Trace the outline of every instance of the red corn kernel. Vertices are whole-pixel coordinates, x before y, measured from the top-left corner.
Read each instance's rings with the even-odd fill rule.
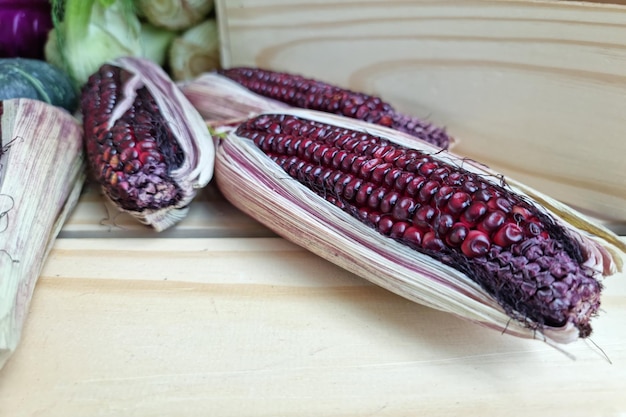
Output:
[[[368,182],[364,184],[359,188],[355,197],[355,203],[356,203],[360,206],[361,206],[365,205],[373,191],[374,191],[375,187],[373,184]]]
[[[506,214],[500,210],[496,210],[488,213],[478,226],[479,230],[481,230],[489,233],[494,231],[504,224],[504,222],[506,219]]]
[[[413,219],[414,224],[419,227],[424,228],[429,228],[431,223],[437,212],[434,207],[428,206],[420,206],[415,212]]]
[[[532,216],[529,210],[523,207],[519,206],[515,206],[511,208],[511,212],[515,221],[520,222],[527,219]]]
[[[406,189],[408,184],[415,178],[413,174],[405,172],[401,172],[401,174],[397,177],[393,186],[395,189],[402,192]]]
[[[471,196],[464,192],[455,192],[448,201],[447,208],[451,214],[459,214],[469,206],[471,202]]]
[[[451,227],[446,236],[446,241],[449,245],[453,246],[457,246],[461,245],[466,238],[469,232],[469,228],[465,224],[461,223],[456,223]]]
[[[382,160],[378,158],[372,158],[363,163],[360,167],[358,174],[364,178],[380,183],[384,177],[384,167],[381,171]],[[389,169],[392,167],[389,165]]]
[[[409,195],[414,196],[418,193],[421,187],[425,182],[426,181],[424,177],[419,176],[412,179],[407,185],[405,189],[405,193]]]
[[[379,207],[380,211],[387,213],[391,211],[394,207],[400,195],[398,192],[392,191],[391,192],[387,192],[381,200],[380,203]]]
[[[439,166],[434,162],[430,161],[425,163],[420,166],[419,171],[420,175],[427,176],[431,175],[435,170]]]
[[[439,187],[439,183],[432,181],[428,181],[419,189],[418,195],[420,202],[425,204],[430,202],[431,198],[437,193]]]
[[[407,197],[401,197],[396,203],[393,208],[392,214],[395,219],[405,221],[403,220],[408,220],[412,217],[416,207],[416,204],[413,198]]]
[[[396,149],[390,149],[384,156],[384,161],[388,163],[392,163],[392,164],[404,153],[400,150]]]
[[[510,201],[502,197],[496,197],[498,198],[493,198],[488,201],[487,203],[490,210],[500,210],[508,214],[511,210],[512,205]]]
[[[445,248],[445,244],[435,233],[431,231],[432,232],[428,232],[423,236],[422,243],[423,248],[432,251],[440,251]]]
[[[378,228],[379,232],[385,235],[389,235],[395,223],[395,222],[391,217],[391,216],[386,215],[382,215],[378,223]]]
[[[406,228],[402,237],[406,241],[413,245],[421,246],[422,241],[424,233],[420,229],[416,227],[411,226]]]
[[[480,189],[473,193],[473,200],[476,201],[488,202],[492,198],[493,194],[491,190],[487,189]],[[488,205],[489,209],[494,209],[493,205],[489,206]]]
[[[379,184],[382,184],[386,175],[393,167],[394,166],[390,163],[381,163],[383,164],[378,164],[371,172],[370,180]]]
[[[381,201],[384,197],[386,193],[386,189],[378,187],[370,195],[367,202],[368,207],[372,208],[373,209],[378,210]]]
[[[391,168],[393,169],[389,170],[385,176],[384,180],[384,184],[388,186],[389,187],[393,187],[396,181],[400,176],[402,174],[402,170],[401,170],[397,168]]]
[[[407,228],[409,227],[409,223],[401,221],[399,222],[395,222],[395,223],[392,227],[390,233],[390,237],[396,239],[402,238],[403,237],[405,233]]]
[[[506,223],[494,234],[493,238],[493,242],[498,245],[502,247],[507,247],[514,243],[520,242],[523,238],[523,232],[521,228],[517,225],[513,223]]]
[[[473,226],[476,223],[487,213],[488,209],[486,203],[479,201],[475,201],[470,204],[468,208],[464,211],[461,216],[461,220]]]
[[[468,232],[461,246],[461,250],[467,257],[472,258],[482,256],[486,254],[489,250],[491,243],[487,234],[483,232],[476,230],[472,230]]]
[[[437,207],[443,207],[448,201],[454,193],[454,188],[448,185],[444,185],[439,188],[437,192],[434,196],[433,200]]]
[[[370,211],[368,216],[367,219],[368,223],[377,227],[382,217],[381,213],[376,211]]]
[[[477,184],[472,181],[467,181],[463,184],[462,189],[462,190],[470,194],[472,194],[477,191],[479,189]]]
[[[454,224],[454,218],[450,214],[444,213],[437,217],[435,224],[435,229],[440,236],[444,236]]]
[[[361,179],[357,178],[352,178],[350,182],[344,187],[344,191],[343,195],[344,199],[348,200],[352,200],[360,188],[362,186],[363,182]]]

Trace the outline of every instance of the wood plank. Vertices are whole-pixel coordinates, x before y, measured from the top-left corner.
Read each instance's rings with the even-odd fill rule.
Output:
[[[76,208],[64,225],[59,237],[64,238],[116,238],[125,237],[129,238],[218,237],[262,237],[275,236],[275,234],[237,209],[225,200],[215,185],[211,183],[199,193],[190,206],[190,210],[185,218],[173,227],[159,233],[140,223],[129,214],[121,212],[111,203],[105,199],[100,190],[94,183],[90,183],[85,186],[82,195]]]
[[[626,0],[582,0],[585,2],[599,4],[603,4],[614,5],[612,4],[621,5],[626,5]],[[580,0],[566,0],[569,1],[574,1],[578,2]]]
[[[223,62],[225,66],[250,65],[298,73],[381,96],[401,110],[446,126],[461,141],[456,152],[484,163],[585,211],[624,226],[626,222],[626,131],[623,116],[626,110],[626,7],[579,2],[503,1],[480,0],[435,2],[427,0],[408,2],[404,1],[312,2],[305,0],[217,0],[223,43]]]
[[[0,416],[22,417],[44,415],[48,417],[109,416],[343,416],[347,415],[512,416],[542,415],[561,416],[618,415],[626,409],[626,336],[623,324],[626,319],[626,275],[607,280],[603,311],[596,321],[593,340],[613,362],[609,364],[591,342],[580,342],[566,347],[576,361],[537,341],[516,339],[466,323],[454,317],[406,301],[345,272],[279,238],[235,239],[59,239],[49,258],[34,296],[22,343],[0,374]]]

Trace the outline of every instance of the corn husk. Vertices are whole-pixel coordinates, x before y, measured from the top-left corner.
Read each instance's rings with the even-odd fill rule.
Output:
[[[77,202],[85,177],[85,168],[81,125],[73,116],[61,109],[42,102],[28,99],[4,100],[0,123],[2,136],[0,162],[0,366],[1,368],[18,345],[32,295],[45,260],[63,223]]]
[[[193,79],[176,83],[182,93],[197,110],[204,119],[217,121],[246,118],[265,111],[280,110],[290,108],[287,104],[255,94],[241,85],[215,72],[207,72]]]
[[[525,338],[537,338],[554,345],[573,342],[579,338],[578,330],[571,324],[560,327],[541,327],[529,320],[514,319],[506,313],[499,303],[468,276],[381,234],[321,198],[312,191],[292,179],[249,140],[237,136],[232,128],[223,128],[224,137],[218,145],[216,161],[216,181],[221,191],[230,202],[283,237],[338,265],[384,288],[415,302],[440,310],[503,333]],[[586,265],[595,270],[600,277],[614,274],[622,269],[626,244],[610,231],[587,220],[583,215],[532,189],[507,179],[508,187],[513,191],[524,196],[563,225],[574,240],[580,243],[587,260]],[[493,183],[500,184],[503,177],[479,164],[458,157],[410,136],[384,128],[337,116],[302,110],[285,110],[277,113],[291,114],[380,136],[396,143],[426,152],[443,161],[460,164],[469,171],[480,174]]]

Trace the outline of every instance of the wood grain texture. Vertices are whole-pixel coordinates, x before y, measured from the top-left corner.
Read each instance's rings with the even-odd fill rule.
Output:
[[[537,341],[514,339],[404,300],[370,284],[279,238],[137,239],[58,239],[35,292],[22,343],[0,374],[0,415],[13,417],[154,416],[345,416],[349,415],[510,416],[618,416],[626,410],[626,340],[623,323],[626,319],[626,276],[607,280],[603,314],[596,320],[594,340],[613,362],[609,364],[592,344],[582,342],[566,347],[576,361]]]
[[[620,5],[626,5],[626,0],[584,0],[585,2],[597,4]],[[572,1],[579,1],[577,0],[570,0]],[[565,1],[571,1],[568,0]]]
[[[120,212],[110,201],[106,200],[98,186],[93,183],[88,183],[84,189],[78,205],[65,224],[59,236],[63,238],[98,238],[125,237],[129,238],[216,237],[261,237],[274,236],[274,233],[241,212],[225,200],[215,185],[211,183],[200,191],[190,206],[190,210],[185,218],[174,227],[158,233],[151,228],[140,223],[129,214]]]
[[[401,110],[446,126],[461,141],[455,152],[477,160],[583,210],[622,226],[626,224],[626,130],[626,104],[626,7],[574,2],[485,1],[357,1],[340,2],[300,0],[217,0],[223,46],[224,66],[255,66],[298,73],[381,96]]]

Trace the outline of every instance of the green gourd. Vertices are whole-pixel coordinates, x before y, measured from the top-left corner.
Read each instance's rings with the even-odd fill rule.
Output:
[[[60,69],[42,60],[22,58],[5,58],[0,60],[0,100],[15,98],[29,98],[39,100],[65,109],[73,113],[77,108],[77,93],[68,75]]]

